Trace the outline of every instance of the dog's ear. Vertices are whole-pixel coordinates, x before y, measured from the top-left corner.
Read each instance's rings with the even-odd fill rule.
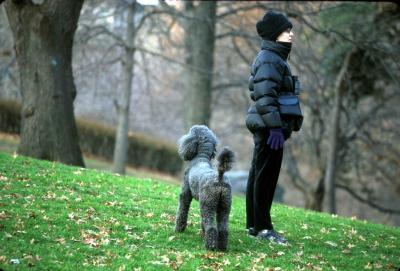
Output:
[[[197,153],[198,141],[197,137],[192,134],[188,134],[183,136],[178,140],[178,152],[180,156],[183,160],[189,161],[193,159],[196,155]]]

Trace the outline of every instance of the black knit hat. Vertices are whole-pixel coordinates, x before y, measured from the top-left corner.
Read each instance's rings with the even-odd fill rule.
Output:
[[[277,37],[282,33],[289,28],[291,29],[293,26],[292,24],[284,14],[275,12],[273,11],[269,11],[263,16],[262,20],[258,21],[256,25],[258,35],[264,39],[274,41],[276,41]]]

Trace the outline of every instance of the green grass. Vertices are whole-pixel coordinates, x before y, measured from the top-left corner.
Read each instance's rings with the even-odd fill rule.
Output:
[[[173,176],[164,172],[160,172],[153,170],[138,167],[126,166],[126,174],[128,175],[135,176],[141,178],[152,178],[164,181],[170,183],[175,184],[179,184],[179,179],[175,176]],[[86,168],[103,170],[113,172],[113,162],[98,156],[94,156],[83,152],[83,157]],[[5,152],[11,154],[15,153],[17,151],[20,140],[19,136],[15,134],[4,133],[0,131],[0,152]]]
[[[198,202],[193,202],[187,230],[183,233],[174,233],[173,228],[179,193],[179,186],[153,180],[119,176],[105,172],[66,166],[61,164],[31,159],[19,156],[15,157],[5,153],[0,153],[0,268],[5,270],[212,270],[396,270],[400,265],[400,229],[396,228],[317,213],[275,204],[272,211],[275,227],[282,232],[292,245],[286,247],[276,245],[247,236],[245,232],[245,203],[243,198],[234,197],[230,221],[229,251],[225,253],[205,251],[200,234]],[[13,264],[17,259],[19,263]]]

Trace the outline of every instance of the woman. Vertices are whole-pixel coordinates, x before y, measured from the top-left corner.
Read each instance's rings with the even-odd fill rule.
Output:
[[[246,119],[246,125],[253,134],[254,144],[254,152],[247,185],[246,204],[247,221],[246,226],[249,234],[255,236],[281,244],[287,244],[287,240],[276,232],[272,224],[270,212],[273,198],[279,175],[282,161],[284,143],[291,135],[292,131],[301,128],[293,126],[297,121],[281,113],[278,98],[282,94],[290,93],[295,96],[295,86],[299,86],[296,76],[292,76],[287,60],[291,49],[293,35],[292,24],[285,15],[269,10],[256,25],[257,31],[262,40],[261,49],[251,67],[251,74],[249,82],[250,97],[255,103],[249,108]]]

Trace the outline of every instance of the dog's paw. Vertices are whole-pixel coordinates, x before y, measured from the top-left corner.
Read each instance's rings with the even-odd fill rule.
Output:
[[[205,235],[205,234],[204,230],[199,230],[198,233],[203,239]]]
[[[211,244],[206,244],[205,247],[206,249],[212,251],[216,251],[217,249],[217,247],[215,245]]]
[[[227,246],[225,245],[221,245],[219,244],[217,248],[218,251],[226,251],[227,250]]]
[[[186,227],[184,226],[175,226],[175,232],[183,232],[184,231]]]
[[[218,238],[217,234],[217,230],[214,228],[210,228],[205,231],[205,233],[204,240],[206,249],[211,250],[216,250],[217,248],[217,238]]]

